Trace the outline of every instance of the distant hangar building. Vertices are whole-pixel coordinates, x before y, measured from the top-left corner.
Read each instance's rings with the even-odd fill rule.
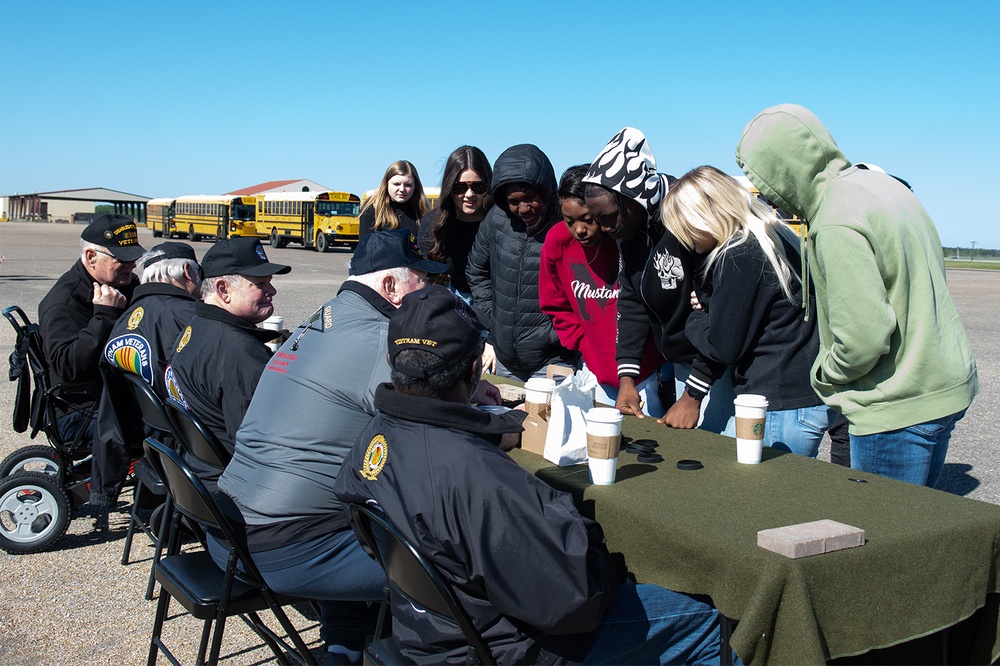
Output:
[[[84,188],[47,192],[33,192],[29,194],[11,194],[0,197],[0,217],[14,221],[35,221],[70,222],[78,218],[88,218],[93,216],[96,204],[110,204],[114,206],[114,212],[140,219],[145,219],[145,205],[149,197],[122,192],[105,188]]]

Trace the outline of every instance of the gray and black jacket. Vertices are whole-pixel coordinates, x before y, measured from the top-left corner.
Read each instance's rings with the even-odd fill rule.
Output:
[[[540,310],[538,285],[541,249],[547,232],[559,216],[556,194],[557,184],[552,166],[545,154],[533,144],[521,144],[509,148],[500,155],[495,164],[491,190],[495,200],[503,204],[498,194],[504,186],[516,183],[526,183],[537,189],[546,201],[546,208],[540,221],[528,228],[520,218],[509,214],[505,206],[494,204],[481,224],[468,261],[467,276],[476,306],[490,317],[491,327],[490,341],[500,362],[514,375],[526,378],[550,363],[575,363],[575,354],[561,345],[550,318]]]

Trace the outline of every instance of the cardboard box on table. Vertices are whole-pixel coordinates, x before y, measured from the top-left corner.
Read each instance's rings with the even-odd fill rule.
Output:
[[[525,402],[525,408],[528,414],[523,423],[524,431],[521,436],[521,448],[543,457],[551,412],[549,404],[541,405]],[[574,371],[568,367],[556,365],[548,365],[546,373],[547,378],[558,380],[564,377],[573,375]]]

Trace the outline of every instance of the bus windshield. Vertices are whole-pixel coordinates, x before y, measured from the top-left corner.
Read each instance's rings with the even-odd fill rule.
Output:
[[[358,217],[360,210],[360,203],[356,202],[317,201],[316,206],[316,214],[323,216],[335,216]]]
[[[237,204],[233,204],[231,208],[231,219],[235,220],[250,221],[255,221],[255,205]]]

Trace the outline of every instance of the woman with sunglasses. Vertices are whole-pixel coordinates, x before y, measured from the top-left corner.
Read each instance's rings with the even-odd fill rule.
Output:
[[[449,264],[450,287],[465,300],[471,303],[471,292],[466,276],[467,260],[481,222],[492,204],[490,192],[492,177],[492,168],[484,153],[478,147],[463,145],[452,152],[447,160],[441,185],[440,207],[426,214],[421,221],[418,236],[420,250],[428,259]]]
[[[427,211],[423,188],[415,166],[406,160],[398,160],[388,167],[375,193],[364,203],[359,220],[359,239],[372,231],[405,228],[416,234],[419,220]]]

